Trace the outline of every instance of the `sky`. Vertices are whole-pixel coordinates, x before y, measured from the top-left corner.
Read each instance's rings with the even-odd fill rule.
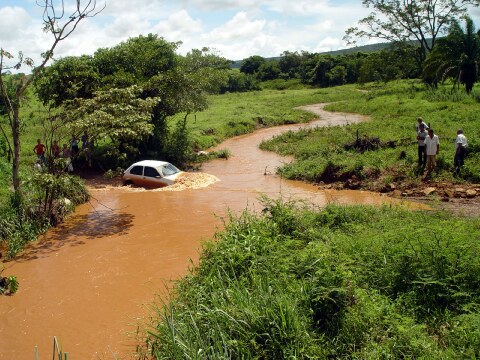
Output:
[[[265,57],[275,57],[286,51],[296,51],[321,52],[342,49],[348,47],[342,39],[347,28],[355,26],[358,20],[369,14],[370,10],[362,6],[362,0],[173,0],[107,0],[105,9],[95,17],[82,20],[73,34],[60,43],[53,57],[58,58],[68,56],[91,55],[99,48],[112,47],[129,38],[154,33],[171,42],[183,42],[177,52],[183,55],[192,49],[207,47],[229,60],[240,60],[256,54]],[[42,31],[42,8],[35,4],[37,0],[0,0],[0,47],[15,55],[21,50],[26,57],[31,57],[37,65],[40,60],[40,54],[49,48],[53,38]],[[380,41],[373,39],[359,43],[361,45]],[[97,0],[97,6],[102,7],[105,0]],[[75,1],[65,0],[66,7],[70,6]],[[53,0],[54,4],[62,5],[60,0]]]

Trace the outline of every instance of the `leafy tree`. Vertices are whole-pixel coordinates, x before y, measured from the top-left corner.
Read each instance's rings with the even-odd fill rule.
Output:
[[[450,27],[449,34],[444,38],[438,40],[437,46],[427,59],[424,69],[424,78],[431,78],[443,80],[448,77],[454,79],[454,81],[463,84],[467,93],[470,93],[478,76],[478,71],[480,52],[480,34],[475,31],[475,27],[471,18],[465,16],[465,31],[456,20]]]
[[[18,191],[20,187],[19,170],[20,156],[20,117],[19,113],[20,105],[28,88],[35,78],[51,58],[58,44],[74,32],[79,23],[84,19],[97,15],[104,8],[98,9],[96,0],[89,0],[83,5],[81,0],[77,0],[73,11],[69,16],[65,14],[65,5],[62,1],[61,9],[56,8],[53,0],[38,0],[37,3],[43,10],[43,22],[44,26],[43,30],[49,33],[53,36],[53,41],[50,47],[43,55],[43,59],[39,66],[35,68],[30,76],[20,76],[14,79],[14,83],[9,86],[4,81],[5,71],[12,69],[20,69],[22,65],[33,66],[33,59],[24,57],[22,52],[19,53],[16,60],[12,54],[0,47],[0,94],[6,107],[6,111],[10,129],[13,146],[12,175],[12,181],[15,191]],[[6,132],[2,127],[2,133],[5,137],[11,149],[10,140],[6,135]],[[13,98],[10,94],[13,88],[15,89]],[[13,65],[8,63],[13,61]]]
[[[341,65],[336,65],[326,73],[326,76],[328,80],[329,85],[332,86],[344,85],[346,83],[346,79],[347,71],[345,67]]]
[[[297,52],[284,51],[281,55],[279,62],[279,66],[282,73],[288,78],[293,78],[297,77],[300,68],[302,64],[302,55]]]
[[[67,57],[57,60],[50,66],[43,69],[42,73],[37,76],[35,82],[35,87],[37,95],[44,105],[50,104],[53,107],[58,107],[67,100],[72,100],[76,98],[92,98],[94,91],[98,90],[100,83],[100,77],[98,73],[92,57],[84,55],[79,57]]]
[[[445,33],[453,20],[466,13],[467,5],[479,6],[480,0],[363,0],[363,5],[374,10],[371,14],[359,22],[362,28],[354,27],[348,29],[344,38],[349,43],[354,43],[358,37],[379,38],[394,42],[406,42],[410,40],[416,40],[420,46],[419,61],[423,63],[427,54],[435,47],[438,37]]]
[[[177,66],[167,71],[159,73],[147,80],[143,86],[142,97],[157,97],[161,99],[154,108],[152,114],[152,121],[155,127],[152,137],[141,147],[141,151],[152,155],[169,157],[170,152],[167,147],[168,137],[168,130],[167,117],[184,112],[187,115],[208,108],[207,95],[211,93],[219,93],[228,80],[228,61],[212,53],[207,47],[201,50],[194,50],[182,58],[178,58]],[[182,156],[176,154],[175,158],[182,158]]]
[[[177,63],[177,57],[175,52],[179,45],[179,43],[168,42],[154,33],[146,36],[141,35],[137,37],[131,38],[111,48],[103,48],[96,51],[94,55],[94,60],[100,76],[106,87],[116,87],[115,81],[110,82],[110,78],[115,78],[119,73],[132,75],[137,83],[145,81],[159,73],[167,71],[175,67]]]
[[[262,57],[257,55],[255,55],[248,58],[244,59],[240,68],[240,71],[246,74],[253,74],[257,73],[261,65],[265,63],[266,62],[265,58]]]
[[[311,80],[313,85],[318,85],[324,87],[330,86],[330,80],[327,74],[335,65],[334,58],[330,55],[318,55],[315,67],[312,74]]]
[[[249,91],[260,90],[259,82],[254,76],[250,74],[246,74],[241,72],[232,70],[228,73],[228,77],[227,82],[222,88],[221,86],[220,93],[233,92],[245,92]]]
[[[266,62],[262,64],[258,70],[257,77],[257,78],[262,81],[278,79],[281,72],[278,61],[266,61]]]
[[[110,89],[106,91],[101,91],[95,92],[94,97],[90,99],[76,99],[65,104],[65,111],[62,116],[69,129],[74,133],[80,133],[88,129],[89,141],[94,142],[100,140],[109,139],[114,143],[119,139],[137,139],[145,136],[151,133],[153,128],[152,124],[150,123],[152,108],[158,103],[159,99],[150,97],[146,99],[138,98],[142,91],[141,87],[133,86],[125,89]]]
[[[167,156],[168,117],[181,112],[188,114],[205,109],[207,105],[207,94],[220,92],[220,88],[227,82],[230,61],[226,60],[207,48],[193,50],[185,56],[180,56],[175,53],[179,43],[171,43],[156,35],[149,35],[132,38],[111,48],[103,48],[96,51],[92,59],[80,58],[64,60],[69,63],[79,62],[85,71],[77,72],[73,69],[61,67],[62,61],[54,64],[38,82],[38,91],[46,99],[57,99],[55,106],[63,105],[67,99],[90,99],[95,89],[101,89],[102,100],[107,97],[115,95],[114,89],[129,89],[134,86],[141,91],[134,91],[138,98],[146,101],[150,98],[157,99],[151,110],[149,121],[154,127],[144,143],[122,136],[122,149],[127,146],[150,156]],[[61,90],[60,84],[68,83],[73,76],[75,84],[82,84],[88,79],[92,80],[92,94],[73,90],[66,96],[59,96],[56,91]],[[88,128],[80,121],[81,117],[74,116],[79,122],[78,129]],[[129,102],[124,104],[135,108],[135,104]],[[114,98],[113,103],[121,105]],[[117,114],[121,120],[121,114]],[[119,141],[113,142],[118,145]]]
[[[421,73],[413,54],[417,50],[411,45],[400,46],[402,44],[398,44],[395,46],[369,54],[362,62],[359,71],[358,81],[362,83],[373,81],[380,81],[387,82],[395,79],[408,78],[417,78]]]

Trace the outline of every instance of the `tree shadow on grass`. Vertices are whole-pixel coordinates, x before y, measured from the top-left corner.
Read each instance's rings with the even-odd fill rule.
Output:
[[[106,211],[102,211],[81,215],[75,215],[69,218],[67,221],[48,231],[46,235],[40,236],[38,242],[29,245],[15,260],[21,262],[35,259],[43,257],[57,251],[65,246],[77,246],[85,244],[89,240],[99,239],[106,236],[117,235],[125,235],[133,225],[134,215],[122,212]]]

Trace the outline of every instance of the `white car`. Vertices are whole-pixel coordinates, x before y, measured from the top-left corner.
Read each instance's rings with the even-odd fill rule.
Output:
[[[137,162],[131,165],[123,174],[122,178],[125,185],[133,184],[140,186],[149,188],[158,187],[162,187],[174,184],[176,180],[182,172],[182,171],[177,168],[173,165],[167,162],[154,160],[142,160],[144,161]]]

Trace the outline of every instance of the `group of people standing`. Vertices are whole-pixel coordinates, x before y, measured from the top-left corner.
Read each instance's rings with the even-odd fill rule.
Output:
[[[73,167],[72,163],[74,158],[79,154],[78,138],[74,134],[70,140],[70,146],[63,144],[62,150],[55,139],[50,148],[50,153],[52,158],[56,159],[61,157],[67,159],[66,168],[69,172],[73,172]],[[37,161],[35,165],[36,169],[42,170],[42,166],[46,164],[46,160],[45,156],[47,148],[41,141],[41,139],[37,139],[37,142],[33,149],[33,150],[37,157]],[[82,144],[82,149],[87,152],[89,145],[88,135],[86,132],[80,137]]]
[[[440,143],[438,135],[435,134],[433,129],[426,124],[421,117],[418,117],[416,127],[418,147],[418,165],[424,169],[425,165],[429,174],[436,168],[436,157],[439,153]],[[464,160],[468,143],[462,129],[458,129],[455,144],[454,166],[456,175],[460,170],[460,169],[464,164]]]

